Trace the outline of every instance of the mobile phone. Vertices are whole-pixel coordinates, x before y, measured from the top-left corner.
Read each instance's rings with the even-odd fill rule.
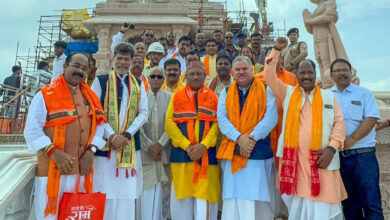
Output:
[[[129,30],[130,29],[132,30],[135,29],[135,25],[134,24],[130,24]]]

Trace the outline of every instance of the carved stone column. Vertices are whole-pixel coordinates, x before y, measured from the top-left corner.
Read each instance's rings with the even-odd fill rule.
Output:
[[[98,39],[99,39],[99,49],[97,53],[94,56],[96,60],[97,71],[96,74],[97,75],[107,74],[111,69],[112,65],[111,45],[110,30],[111,26],[112,25],[109,24],[105,25],[98,25],[95,27]]]

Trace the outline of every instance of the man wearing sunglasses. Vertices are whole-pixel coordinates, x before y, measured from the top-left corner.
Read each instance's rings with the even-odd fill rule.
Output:
[[[140,198],[141,208],[141,215],[143,220],[167,219],[169,204],[169,191],[170,169],[169,162],[171,146],[170,140],[165,131],[165,117],[169,102],[172,94],[170,92],[160,89],[165,80],[164,71],[161,67],[156,66],[150,69],[150,73],[148,78],[150,86],[150,90],[147,94],[149,111],[149,119],[140,130],[141,140],[141,154],[143,170],[143,185],[144,191]]]
[[[226,55],[231,59],[229,60],[234,60],[235,57],[239,55],[239,51],[235,48],[234,43],[234,34],[231,32],[227,32],[225,35],[225,39],[224,41],[225,45],[224,49],[218,52],[218,56],[222,55]]]

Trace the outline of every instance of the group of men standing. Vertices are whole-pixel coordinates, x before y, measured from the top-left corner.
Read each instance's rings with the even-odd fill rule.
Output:
[[[32,101],[24,134],[30,151],[37,152],[38,164],[33,211],[36,219],[56,219],[61,193],[74,191],[76,180],[81,179],[80,191],[106,193],[106,201],[104,219],[133,219],[154,220],[167,219],[170,215],[172,220],[193,219],[218,219],[218,204],[222,198],[222,220],[272,219],[280,214],[287,214],[289,219],[343,219],[343,212],[346,219],[383,219],[379,186],[379,173],[375,153],[375,124],[379,116],[373,95],[367,90],[351,83],[351,67],[348,61],[339,59],[331,64],[331,73],[336,86],[329,90],[322,90],[315,84],[316,74],[314,61],[303,59],[307,54],[306,44],[297,42],[298,29],[292,29],[289,33],[291,44],[284,38],[278,38],[274,46],[267,52],[261,48],[261,35],[252,34],[251,56],[243,56],[234,46],[232,32],[225,33],[225,42],[220,31],[214,32],[214,39],[205,41],[203,33],[196,35],[196,49],[191,50],[191,38],[184,36],[179,39],[177,50],[172,44],[173,32],[153,43],[153,31],[145,30],[141,41],[133,47],[130,43],[120,43],[126,29],[125,24],[113,39],[113,71],[105,75],[97,76],[90,87],[84,82],[88,72],[88,58],[81,54],[73,54],[66,58],[62,74],[50,84],[41,89]],[[262,73],[253,72],[257,61],[264,65]],[[246,41],[241,39],[239,48],[246,48]]]

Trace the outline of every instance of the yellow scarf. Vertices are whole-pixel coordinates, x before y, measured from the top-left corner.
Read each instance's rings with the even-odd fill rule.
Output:
[[[299,145],[300,115],[302,103],[302,91],[298,83],[295,87],[290,100],[285,124],[284,147],[283,156],[280,179],[280,190],[282,194],[292,195],[297,193],[298,174],[297,176],[298,168],[298,151]],[[323,101],[320,88],[316,85],[313,97],[312,106],[312,131],[310,151],[311,184],[311,193],[313,197],[318,196],[320,192],[319,172],[315,164],[319,156],[312,154],[322,148],[323,108]]]

